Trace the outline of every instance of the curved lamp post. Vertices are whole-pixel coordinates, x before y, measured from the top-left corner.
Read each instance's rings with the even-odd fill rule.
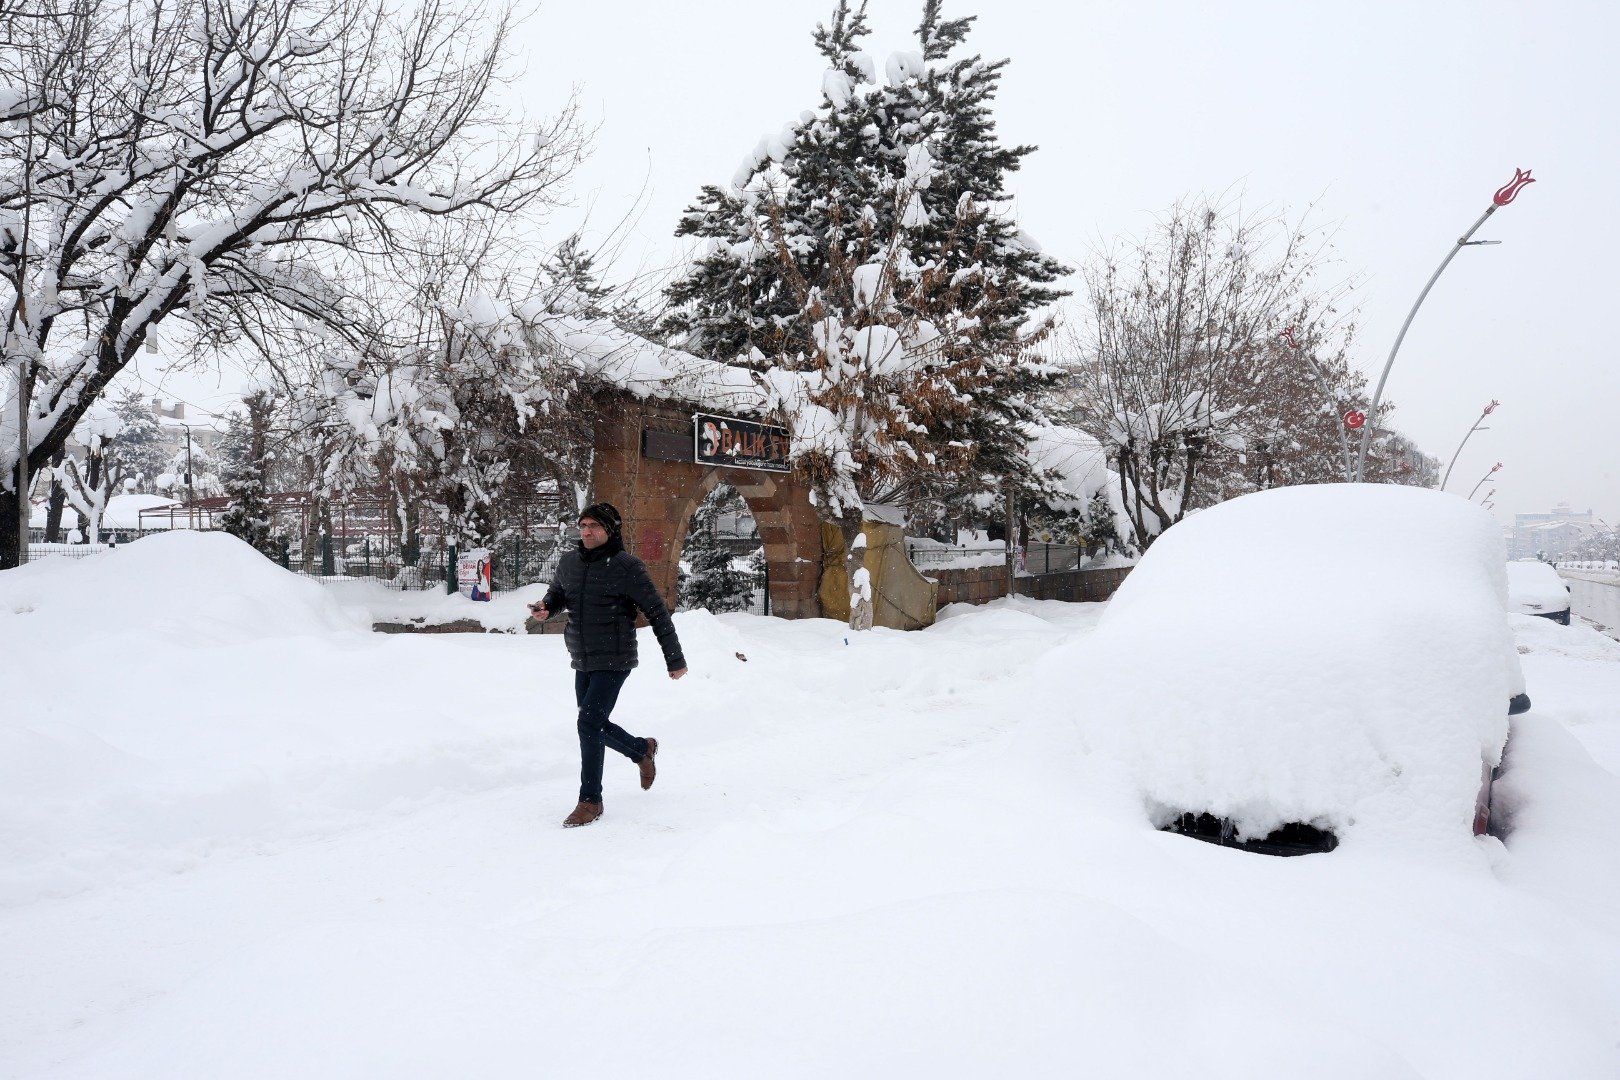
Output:
[[[1492,467],[1476,484],[1467,497],[1470,502],[1478,489],[1492,476],[1503,468],[1503,463],[1497,462]]]
[[[1499,407],[1500,402],[1494,399],[1483,409],[1480,416],[1469,430],[1460,444],[1448,465],[1442,481],[1440,490],[1444,490],[1455,463],[1471,435],[1479,430],[1489,430],[1480,426],[1484,419]]]
[[[1417,312],[1440,275],[1463,247],[1491,243],[1496,241],[1472,241],[1471,237],[1497,209],[1511,203],[1523,187],[1535,181],[1529,171],[1515,168],[1515,178],[1494,193],[1492,202],[1448,252],[1421,292],[1402,325],[1382,371],[1368,415],[1376,418],[1387,378],[1399,349]],[[1364,480],[1366,460],[1370,444],[1373,425],[1369,424],[1362,432],[1355,471],[1355,481],[1360,482]]]

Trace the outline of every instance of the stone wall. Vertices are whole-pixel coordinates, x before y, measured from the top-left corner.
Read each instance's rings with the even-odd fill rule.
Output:
[[[1035,598],[1079,602],[1099,602],[1110,598],[1130,571],[1130,566],[1115,569],[1079,570],[1017,578],[1017,593]],[[938,606],[959,602],[980,604],[1006,595],[1006,570],[1003,565],[984,567],[936,570],[925,575],[938,582]]]
[[[1038,599],[1077,602],[1100,602],[1110,599],[1132,568],[1120,568],[1069,571],[1022,578],[1017,581],[1018,593]]]

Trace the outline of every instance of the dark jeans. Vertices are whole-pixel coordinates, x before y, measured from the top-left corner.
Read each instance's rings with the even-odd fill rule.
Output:
[[[580,802],[602,803],[602,780],[605,746],[610,746],[616,751],[639,763],[647,750],[646,740],[631,735],[610,721],[610,716],[629,671],[596,671],[592,672],[576,672],[575,685],[578,708],[578,730],[581,752],[581,773]]]

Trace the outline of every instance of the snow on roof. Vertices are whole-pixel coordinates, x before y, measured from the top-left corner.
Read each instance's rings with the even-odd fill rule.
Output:
[[[754,372],[654,343],[622,329],[605,320],[559,315],[548,315],[529,324],[536,346],[575,365],[580,372],[640,398],[667,398],[718,411],[763,414],[767,409],[767,395]]]
[[[1245,836],[1264,835],[1286,822],[1316,823],[1344,836],[1450,842],[1468,840],[1482,762],[1496,763],[1506,738],[1508,698],[1523,685],[1506,616],[1505,553],[1489,514],[1452,495],[1404,486],[1343,484],[1285,488],[1248,495],[1191,516],[1162,534],[1119,590],[1087,647],[1072,652],[1066,677],[1086,741],[1124,768],[1159,825],[1181,812],[1207,812],[1232,819]]]
[[[123,494],[111,497],[103,514],[101,526],[103,530],[112,529],[137,529],[143,527],[140,518],[140,511],[161,507],[180,505],[174,499],[154,494]],[[30,528],[45,528],[48,506],[42,501],[32,507],[30,518]],[[64,528],[74,528],[77,524],[77,514],[71,506],[65,506],[62,521]],[[145,527],[155,527],[149,521]]]

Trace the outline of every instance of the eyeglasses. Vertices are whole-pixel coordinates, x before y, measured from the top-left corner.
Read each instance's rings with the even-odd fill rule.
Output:
[[[607,532],[606,528],[602,525],[594,521],[581,521],[578,526],[579,531],[583,532],[588,531],[594,531]]]

